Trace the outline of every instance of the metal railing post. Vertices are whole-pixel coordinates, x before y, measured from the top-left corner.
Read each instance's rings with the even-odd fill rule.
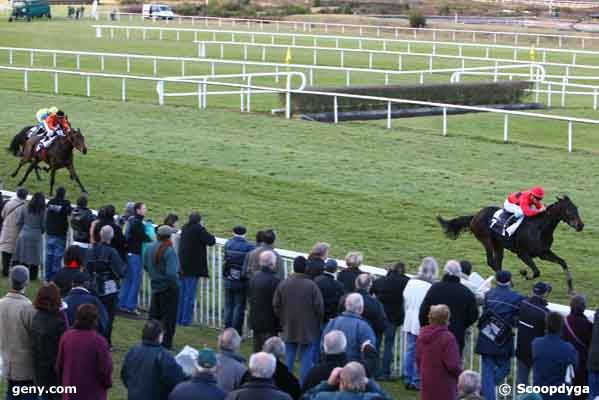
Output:
[[[509,114],[505,113],[507,114],[504,114],[504,133],[503,137],[504,143],[508,143],[509,137],[509,125],[508,120]]]
[[[23,83],[24,87],[24,91],[27,92],[28,90],[28,72],[26,69],[24,72],[24,79]]]
[[[126,78],[122,78],[122,87],[121,100],[124,102],[126,102],[127,98],[126,93]]]
[[[333,108],[334,124],[337,124],[338,122],[338,100],[337,96],[334,96],[333,99],[334,104]]]
[[[443,112],[443,127],[442,125],[443,132],[443,136],[447,136],[447,108],[445,107],[444,106],[442,110]]]
[[[58,73],[54,73],[54,94],[58,94]]]
[[[392,120],[391,115],[392,117],[392,111],[391,102],[387,102],[387,129],[391,129],[391,124]]]
[[[86,75],[86,95],[87,97],[91,97],[91,77],[88,75]]]
[[[570,152],[570,154],[573,150],[573,123],[570,119],[570,121],[568,121],[568,152]]]

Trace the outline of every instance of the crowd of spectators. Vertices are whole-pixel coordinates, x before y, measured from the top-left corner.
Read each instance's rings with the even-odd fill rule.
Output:
[[[549,284],[537,281],[529,298],[515,290],[508,270],[495,273],[495,287],[482,294],[475,286],[464,281],[473,272],[470,262],[447,260],[439,280],[439,265],[433,257],[424,257],[414,278],[407,276],[404,262],[391,263],[385,276],[377,278],[361,269],[364,255],[353,250],[345,258],[346,268],[339,270],[337,262],[329,257],[331,245],[318,241],[306,257],[298,256],[293,262],[293,272],[286,276],[281,255],[274,250],[276,235],[273,229],[257,231],[255,244],[246,239],[247,228],[237,224],[224,247],[222,278],[224,289],[224,329],[219,334],[216,349],[205,347],[196,352],[191,370],[185,370],[173,355],[176,325],[189,326],[193,323],[199,279],[211,276],[206,249],[217,241],[203,224],[201,215],[194,211],[179,231],[177,214],[169,214],[157,228],[148,218],[144,202],[128,203],[121,218],[112,204],[101,208],[97,215],[88,208],[87,197],[81,196],[73,209],[62,186],[47,203],[42,193],[35,193],[27,202],[28,190],[20,188],[12,199],[2,204],[0,239],[3,275],[8,278],[10,290],[0,301],[0,356],[7,383],[7,399],[105,400],[113,384],[112,335],[116,315],[136,319],[142,318],[137,303],[144,269],[150,278],[151,306],[139,342],[127,351],[119,374],[131,400],[273,399],[278,400],[359,400],[390,399],[377,382],[397,380],[393,367],[397,331],[406,333],[402,375],[406,390],[418,392],[421,400],[496,400],[498,387],[514,371],[517,383],[529,385],[531,371],[536,386],[589,385],[591,400],[599,391],[599,314],[593,324],[585,317],[586,301],[582,295],[572,296],[570,313],[566,318],[546,308],[552,289]],[[77,387],[77,394],[14,395],[16,387],[34,386],[47,387],[58,385]],[[481,356],[481,374],[464,369],[464,349],[468,336],[475,340],[475,352]],[[30,282],[39,278],[45,236],[44,282],[31,302],[25,294]],[[245,320],[252,331],[253,353],[248,359],[241,354]],[[562,394],[542,399],[572,398]],[[516,357],[517,372],[510,369]],[[586,399],[584,392],[574,398]]]

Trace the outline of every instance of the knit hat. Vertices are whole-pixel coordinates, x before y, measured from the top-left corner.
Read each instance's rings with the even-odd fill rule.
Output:
[[[20,290],[24,288],[29,279],[29,270],[24,265],[18,265],[13,267],[10,271],[10,275],[9,275],[12,285],[12,289],[16,290]]]
[[[215,367],[217,363],[216,353],[210,348],[204,348],[198,352],[197,361],[199,366],[203,368],[209,369]]]
[[[325,265],[325,270],[328,272],[333,273],[337,271],[338,265],[337,261],[335,259],[331,258],[330,258],[326,260]]]
[[[163,236],[163,237],[172,235],[174,232],[172,228],[170,226],[166,225],[162,225],[158,227],[157,232],[156,232],[158,236]]]
[[[541,281],[538,281],[533,287],[533,294],[541,296],[549,293],[553,290],[551,285]]]
[[[237,235],[245,235],[247,231],[245,227],[241,225],[238,225],[233,228],[233,233]]]
[[[298,256],[294,259],[293,264],[293,271],[296,273],[305,273],[306,271],[306,258],[303,256]]]
[[[81,271],[78,272],[74,274],[72,282],[74,286],[78,286],[83,285],[90,281],[91,279],[90,275],[88,273]]]
[[[496,272],[495,277],[498,286],[507,286],[511,283],[512,276],[511,272],[510,272],[506,270],[501,270]]]

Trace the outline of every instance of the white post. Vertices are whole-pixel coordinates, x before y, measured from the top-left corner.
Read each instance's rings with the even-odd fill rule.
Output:
[[[244,88],[242,87],[240,87],[240,93],[239,91],[240,97],[240,112],[244,112]]]
[[[154,58],[153,61],[153,75],[156,76],[157,74],[158,67],[157,62],[157,58]]]
[[[91,78],[88,74],[86,77],[86,96],[89,97],[91,96]]]
[[[442,110],[443,112],[443,136],[447,136],[447,108],[445,107],[444,106]]]
[[[421,85],[424,84],[424,75],[421,71],[420,76],[420,77],[419,81]]]
[[[348,70],[346,70],[346,86],[350,86],[350,71]]]
[[[112,28],[110,28],[110,39],[113,40],[114,40],[114,29]]]
[[[76,68],[78,72],[80,69],[80,56],[81,55],[77,54],[76,59]]]
[[[572,131],[573,127],[573,123],[570,119],[570,121],[568,121],[568,152],[570,152],[571,153],[573,149],[573,133]]]
[[[341,50],[340,57],[340,67],[344,67],[344,50]]]
[[[535,102],[539,103],[540,87],[540,83],[541,82],[537,81],[535,83]]]
[[[100,65],[101,72],[104,72],[105,66],[105,59],[104,55],[101,55],[100,57],[100,61],[101,67]]]
[[[164,81],[159,81],[157,85],[158,99],[159,106],[160,105],[164,105]]]
[[[131,69],[131,65],[130,58],[128,55],[126,58],[126,67],[127,73],[130,73]]]
[[[286,102],[285,113],[286,119],[290,119],[291,117],[291,94],[288,87],[286,94]]]
[[[565,107],[566,86],[567,79],[565,76],[562,80],[562,84],[561,103],[561,107]]]
[[[161,28],[159,31],[159,40],[163,40],[163,31]]]
[[[202,93],[202,84],[200,83],[198,83],[197,88],[197,93],[198,109],[202,109],[202,102],[203,98]]]
[[[311,67],[309,70],[309,85],[313,85],[314,71],[313,67],[312,69]]]
[[[491,57],[490,56],[490,48],[488,47],[486,47],[485,56],[487,58]]]
[[[313,65],[317,65],[317,51],[315,48],[313,51]]]
[[[130,29],[128,28],[126,28],[126,40],[129,40],[130,38]]]
[[[180,39],[180,32],[178,29],[176,32],[176,40],[179,41]]]
[[[509,131],[508,118],[509,114],[505,113],[507,114],[504,114],[504,143],[508,143],[508,138],[509,140],[508,134],[509,136]]]
[[[251,112],[251,87],[252,75],[248,76],[247,85],[248,85],[247,90],[246,110],[248,113]],[[288,82],[290,80],[290,76],[288,74],[287,78]],[[288,84],[289,88],[291,86],[289,82]]]
[[[373,67],[373,53],[371,52],[369,52],[369,69],[372,69]]]
[[[181,76],[185,76],[185,60],[182,60],[181,63]]]
[[[436,43],[433,43],[432,48],[432,55],[436,55]]]
[[[122,95],[121,97],[123,102],[126,102],[127,98],[126,97],[126,78],[122,78]]]
[[[572,62],[570,62],[574,65],[576,65],[576,58],[577,54],[575,53],[573,53],[572,58]]]
[[[207,107],[207,94],[209,86],[208,87],[207,80],[205,79],[203,79],[202,87],[203,99],[202,105],[205,110]]]
[[[33,66],[34,64],[34,53],[32,50],[30,53],[30,66]]]
[[[220,47],[220,57],[221,59],[224,58],[224,46],[221,42]]]
[[[194,31],[194,42],[197,42],[198,40],[198,32],[196,31]],[[192,17],[192,26],[193,24],[194,19]]]
[[[597,99],[597,91],[596,87],[593,91],[593,110],[596,111],[597,111],[598,102]]]
[[[338,97],[336,96],[334,96],[334,108],[333,112],[334,116],[334,123],[337,124],[338,122]]]
[[[386,71],[384,74],[384,84],[386,87],[389,83],[389,75]]]
[[[248,56],[248,47],[249,46],[245,45],[243,47],[243,54],[244,60],[246,60],[247,62]]]
[[[391,117],[392,113],[391,111],[392,109],[391,105],[392,106],[391,102],[388,102],[387,105],[387,129],[391,129],[391,125],[392,119]]]
[[[53,53],[53,58],[52,56],[53,62],[53,67],[56,68],[57,68],[57,54],[55,53]]]
[[[54,75],[54,94],[58,94],[58,73],[55,72]]]
[[[517,48],[514,48],[513,53],[513,59],[516,60],[517,60]]]
[[[266,46],[262,46],[262,55],[261,59],[263,62],[266,61]]]
[[[9,49],[9,64],[12,65],[13,63],[13,50],[11,49]]]
[[[96,28],[96,38],[102,38],[102,28],[98,26]]]
[[[552,90],[551,83],[548,83],[547,101],[547,106],[550,107],[552,106]]]
[[[433,55],[429,56],[429,71],[432,71],[433,67],[433,56],[431,56]]]
[[[401,71],[403,67],[403,58],[401,54],[398,57],[398,70]]]
[[[26,69],[24,72],[24,91],[28,91],[28,72]]]
[[[147,29],[142,29],[142,40],[146,40],[146,34],[147,36],[146,30]]]

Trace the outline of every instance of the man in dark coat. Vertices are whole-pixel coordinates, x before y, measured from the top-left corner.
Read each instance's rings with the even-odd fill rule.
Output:
[[[518,360],[517,371],[517,384],[523,384],[528,385],[529,381],[530,370],[532,367],[532,343],[535,338],[542,337],[545,333],[545,320],[549,311],[547,307],[548,303],[546,299],[550,293],[552,289],[550,285],[543,282],[537,282],[533,288],[533,295],[529,298],[522,301],[518,319],[518,331],[516,351],[516,356]]]
[[[56,190],[56,195],[48,202],[47,207],[45,224],[46,236],[46,252],[45,275],[46,281],[51,281],[54,276],[61,268],[61,262],[66,245],[67,234],[69,227],[68,218],[72,211],[70,202],[65,199],[66,191],[64,187],[58,187]]]
[[[91,293],[87,288],[90,284],[91,279],[90,275],[85,272],[79,272],[74,275],[73,282],[73,287],[69,293],[64,299],[67,306],[66,313],[70,327],[74,324],[78,307],[84,304],[92,304],[96,306],[98,310],[99,319],[98,322],[98,331],[105,336],[108,326],[109,320],[107,312],[105,307],[98,297]]]
[[[393,358],[393,351],[395,344],[395,338],[397,330],[403,323],[404,319],[403,292],[410,278],[405,275],[405,264],[401,262],[397,262],[392,265],[385,277],[375,280],[372,287],[372,292],[383,305],[385,313],[387,317],[387,322],[384,333],[384,350],[382,366],[382,376],[378,379],[389,379],[391,374],[391,365]]]
[[[122,226],[115,222],[115,217],[116,211],[114,205],[109,204],[101,208],[98,212],[97,220],[92,223],[93,235],[93,241],[97,242],[101,241],[100,234],[101,229],[105,226],[108,225],[113,228],[114,236],[109,245],[114,248],[125,263],[127,262],[127,242],[123,232]]]
[[[495,278],[497,286],[486,293],[483,306],[483,311],[479,323],[479,334],[475,351],[482,356],[482,393],[485,400],[496,400],[496,387],[501,384],[510,373],[511,360],[514,354],[514,345],[513,328],[515,327],[521,303],[526,297],[511,289],[511,273],[505,270],[497,272]],[[498,335],[490,328],[499,324],[504,327],[504,332]]]
[[[363,261],[363,255],[358,252],[351,252],[346,255],[345,262],[347,267],[343,269],[337,274],[337,280],[343,284],[345,293],[352,293],[355,289],[355,281],[358,276],[365,273],[359,268]]]
[[[178,384],[169,395],[168,400],[223,400],[226,396],[225,392],[218,388],[215,375],[217,360],[215,352],[211,349],[205,348],[198,352],[198,354],[195,365],[195,370],[191,380],[183,382]]]
[[[88,247],[90,243],[90,227],[95,218],[95,216],[88,207],[88,200],[86,195],[81,195],[77,201],[77,206],[72,210],[71,219],[70,221],[73,233],[73,241],[82,247]]]
[[[205,229],[202,223],[202,219],[200,213],[194,212],[189,217],[188,223],[183,226],[180,239],[178,252],[180,263],[181,290],[180,288],[177,324],[185,326],[191,325],[193,317],[193,309],[196,298],[198,279],[201,277],[208,278],[207,246],[213,246],[216,242],[215,237]]]
[[[335,259],[328,259],[324,264],[324,269],[321,274],[315,277],[314,281],[319,288],[323,297],[324,309],[324,314],[323,323],[321,326],[321,336],[318,341],[320,344],[322,337],[322,331],[329,321],[339,315],[338,305],[344,293],[343,284],[335,279],[335,273],[338,266]],[[321,355],[321,349],[318,345],[313,356],[314,363],[319,363]],[[308,259],[307,264],[309,263],[310,259]]]
[[[313,279],[320,275],[324,272],[325,266],[325,261],[327,260],[330,248],[330,246],[328,243],[320,242],[315,244],[311,250],[309,255],[306,261],[306,274],[310,276]]]
[[[278,389],[273,382],[272,378],[276,369],[276,360],[273,355],[263,352],[252,354],[249,364],[249,369],[251,376],[248,382],[244,383],[241,387],[231,392],[227,395],[226,400],[248,400],[257,399],[280,400],[292,400],[290,395]]]
[[[433,284],[427,293],[422,303],[419,314],[420,323],[422,327],[428,325],[428,316],[431,305],[446,304],[450,310],[450,318],[449,331],[453,333],[457,341],[461,355],[465,342],[465,333],[467,329],[477,321],[479,312],[476,300],[474,295],[470,290],[460,283],[461,269],[459,262],[450,259],[445,266],[445,274],[441,282]]]
[[[281,280],[275,275],[276,265],[276,257],[274,253],[270,251],[265,251],[260,254],[260,260],[261,270],[254,274],[249,283],[250,311],[249,325],[253,330],[253,349],[255,353],[261,351],[265,341],[269,338],[277,335],[280,330],[280,324],[278,319],[274,312],[272,301],[276,289]]]
[[[172,355],[162,346],[163,330],[161,323],[155,320],[150,320],[145,323],[142,335],[142,342],[132,347],[125,356],[121,372],[121,379],[128,392],[128,400],[164,400],[177,384],[185,380],[185,374]]]

